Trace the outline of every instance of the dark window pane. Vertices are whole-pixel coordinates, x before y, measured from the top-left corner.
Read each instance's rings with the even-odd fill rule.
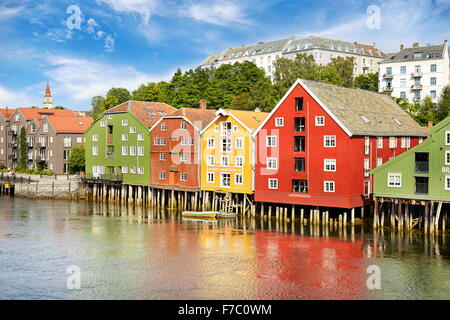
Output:
[[[303,109],[303,97],[297,97],[299,98],[295,98],[295,105],[296,111],[302,111]]]

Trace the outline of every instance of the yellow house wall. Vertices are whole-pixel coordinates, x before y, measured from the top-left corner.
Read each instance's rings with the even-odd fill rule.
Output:
[[[253,192],[253,176],[252,153],[253,143],[251,135],[248,131],[230,116],[221,116],[203,132],[202,139],[202,161],[201,190],[214,191],[220,190],[235,193],[245,193],[249,194]],[[221,137],[221,122],[226,121],[231,122],[231,137]],[[230,188],[225,188],[221,186],[221,173],[230,173]],[[227,153],[222,152],[222,138],[231,138],[231,152]],[[235,164],[235,156],[243,156],[243,167],[237,167]],[[243,137],[243,144],[242,149],[236,149],[236,137]],[[243,184],[235,184],[235,174],[243,174]],[[214,173],[214,183],[207,183],[207,175],[208,171]],[[207,164],[208,155],[215,155],[214,167]],[[222,156],[229,156],[229,166],[222,166],[221,160]],[[208,138],[214,138],[215,144],[213,149],[207,148]],[[237,130],[233,130],[236,126]]]

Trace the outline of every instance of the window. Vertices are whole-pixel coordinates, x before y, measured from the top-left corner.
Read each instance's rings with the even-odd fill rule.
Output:
[[[277,163],[277,158],[267,158],[267,169],[276,169],[278,168]]]
[[[377,137],[377,147],[378,149],[382,149],[383,147],[383,137]]]
[[[235,159],[235,166],[238,167],[243,167],[243,157],[241,156],[236,156]]]
[[[82,137],[77,137],[76,141],[77,141],[78,144],[82,143]]]
[[[295,98],[295,110],[298,111],[302,111],[303,109],[303,101],[304,101],[303,97],[297,97],[299,98]]]
[[[243,183],[243,175],[241,174],[237,174],[233,175],[235,176],[235,184],[240,185],[244,184]]]
[[[420,65],[416,65],[414,68],[414,72],[416,73],[420,73],[421,71],[421,66]]]
[[[70,150],[63,150],[63,160],[68,160],[70,155]]]
[[[430,68],[430,72],[437,72],[437,65],[435,64],[431,64]]]
[[[130,146],[129,148],[129,152],[130,156],[135,156],[136,154],[136,146]]]
[[[386,74],[388,75],[392,75],[392,67],[387,67],[386,70]]]
[[[96,134],[92,135],[92,141],[96,141],[94,142],[98,141],[98,136],[99,135]]]
[[[159,158],[161,161],[165,161],[166,159],[166,153],[160,153]]]
[[[138,151],[138,156],[144,156],[144,146],[139,146],[137,147]]]
[[[166,131],[167,129],[167,124],[164,122],[162,122],[161,125],[161,131]]]
[[[242,149],[243,147],[243,137],[238,137],[236,138],[235,139],[235,148],[238,149]]]
[[[181,140],[181,144],[182,146],[186,146],[193,145],[194,143],[194,138],[184,137],[182,137]]]
[[[71,138],[69,137],[65,137],[64,140],[64,147],[71,147]]]
[[[334,136],[324,136],[324,147],[336,147],[336,136],[332,135]]]
[[[188,157],[187,153],[181,153],[179,154],[180,162],[187,162],[188,158]]]
[[[166,178],[166,172],[160,172],[159,178],[161,179],[159,180],[165,180]]]
[[[136,133],[136,126],[130,126],[130,133],[133,133],[131,134]]]
[[[388,173],[388,187],[396,188],[400,188],[401,186],[401,182],[402,178],[401,173]]]
[[[445,153],[445,157],[444,159],[445,165],[450,165],[450,150],[446,150]]]
[[[210,172],[208,172],[207,175],[207,182],[210,183],[214,183],[214,173]]]
[[[306,180],[292,180],[292,191],[295,193],[308,193],[308,181]]]
[[[144,168],[142,167],[138,167],[137,169],[137,173],[143,175],[144,173]]]
[[[322,116],[316,116],[315,119],[315,125],[318,126],[324,126],[324,117]]]
[[[397,146],[397,138],[395,137],[390,137],[389,140],[389,148],[396,148]]]
[[[305,137],[301,136],[298,136],[294,137],[294,152],[305,152],[306,148],[305,139]]]
[[[113,119],[113,116],[112,115],[108,115],[108,119],[111,120]]]
[[[106,127],[106,120],[101,120],[100,123],[100,127]]]
[[[408,137],[402,137],[401,140],[401,148],[410,148],[410,138]]]
[[[223,137],[230,136],[231,134],[231,122],[221,122],[221,136]]]
[[[297,132],[304,132],[305,130],[305,118],[303,117],[295,117],[294,120],[294,131]]]
[[[400,98],[406,98],[406,92],[402,91],[400,93]]]
[[[414,99],[416,100],[420,100],[421,96],[420,95],[420,91],[415,91],[414,94]]]
[[[421,144],[423,142],[423,138],[419,138],[418,144]]]
[[[376,165],[377,167],[382,165],[383,161],[382,158],[376,158]]]
[[[405,88],[406,86],[406,80],[407,79],[403,78],[401,79],[400,80],[400,87]]]
[[[188,180],[188,176],[187,173],[181,173],[180,177],[180,181],[186,181]]]
[[[130,173],[132,174],[136,174],[136,167],[130,167]]]
[[[222,141],[222,152],[226,153],[230,153],[231,151],[231,139],[227,138],[223,138]]]
[[[445,143],[446,145],[450,145],[450,131],[445,131]]]
[[[230,174],[228,173],[221,173],[221,187],[226,187],[224,188],[230,187]]]
[[[450,176],[446,175],[444,181],[445,179],[445,187],[444,185],[445,190],[448,190],[446,191],[450,190]]]
[[[430,84],[431,86],[435,86],[436,84],[436,77],[432,77],[431,79],[430,77]]]
[[[124,141],[128,141],[128,134],[122,134],[121,136],[121,140]]]
[[[335,182],[333,181],[324,181],[324,192],[335,192]]]
[[[229,160],[228,156],[222,156],[221,161],[221,165],[224,166],[229,166]]]
[[[364,175],[365,177],[369,177],[370,175],[370,160],[366,158],[365,160],[364,158]]]
[[[123,174],[127,174],[128,172],[128,167],[124,166],[122,166],[121,169],[121,173]]]
[[[268,179],[268,188],[271,189],[278,189],[278,179]]]
[[[181,122],[181,130],[186,130],[187,127],[187,123],[185,122]]]
[[[144,134],[140,133],[139,135],[138,133],[137,140],[140,141],[144,141],[144,137],[145,139]]]
[[[238,127],[239,126],[235,125],[233,127],[233,132],[237,132],[238,131]]]
[[[122,126],[128,126],[128,119],[122,119],[121,122]]]
[[[400,73],[402,74],[406,74],[406,66],[401,66],[400,69]]]
[[[93,155],[97,156],[98,154],[98,146],[93,146],[92,149],[92,155]]]
[[[160,138],[159,141],[159,145],[164,146],[166,145],[166,138]]]
[[[210,166],[214,166],[215,164],[215,156],[212,155],[208,155],[207,158],[207,165]]]
[[[295,158],[294,166],[294,170],[297,172],[303,172],[307,169],[306,168],[305,158]]]
[[[431,90],[430,92],[430,96],[432,99],[436,99],[437,95],[436,91],[435,90]]]
[[[215,139],[213,138],[208,138],[207,141],[207,148],[210,149],[214,149],[215,145]]]
[[[266,139],[266,146],[269,147],[276,147],[277,145],[277,137],[275,136],[267,136]]]
[[[324,171],[331,172],[335,172],[336,170],[336,159],[324,159]]]
[[[282,117],[279,117],[275,118],[275,126],[278,127],[283,127],[284,125],[284,118]]]
[[[122,156],[127,156],[128,154],[128,146],[122,146]]]

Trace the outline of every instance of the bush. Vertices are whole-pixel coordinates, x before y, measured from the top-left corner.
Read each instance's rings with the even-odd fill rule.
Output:
[[[54,175],[54,172],[50,170],[45,170],[39,173],[46,176],[50,176]]]

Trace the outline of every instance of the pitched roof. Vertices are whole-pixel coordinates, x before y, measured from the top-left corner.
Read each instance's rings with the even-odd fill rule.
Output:
[[[249,56],[253,56],[262,54],[266,54],[276,52],[281,52],[292,40],[293,42],[294,37],[290,38],[265,42],[260,42],[256,44],[227,49],[222,55],[221,60],[225,60],[243,57]]]
[[[49,83],[47,82],[45,94],[45,97],[51,97],[51,93],[49,85]]]
[[[215,117],[216,110],[207,109],[189,108],[181,108],[168,115],[170,116],[168,117],[181,116],[185,117],[196,126],[198,130],[201,130],[207,126]]]
[[[225,114],[230,114],[236,118],[249,129],[253,131],[257,129],[261,124],[269,115],[269,113],[263,112],[248,111],[227,109],[223,110],[221,108],[216,114],[220,111],[221,111]]]
[[[348,88],[340,86],[302,79],[300,82],[322,105],[326,107],[337,120],[353,135],[394,135],[417,136],[427,136],[427,132],[404,111],[400,106],[396,104],[392,98],[387,95],[357,88]]]
[[[50,116],[61,116],[66,117],[75,116],[75,114],[72,110],[56,109],[31,108],[19,108],[16,110],[20,111],[25,118],[26,120],[30,120],[34,118],[39,122],[41,121],[43,117]]]
[[[92,124],[93,120],[91,117],[66,117],[50,116],[46,118],[57,134],[58,133],[84,133],[89,127]]]
[[[16,109],[0,109],[0,115],[1,113],[6,120],[6,113],[7,111],[8,113],[8,118],[7,120],[10,120]]]
[[[377,57],[381,58],[385,58],[389,56],[388,55],[377,48],[373,45],[368,45],[355,42],[355,46],[359,49],[360,53],[364,55]]]
[[[221,53],[217,53],[212,55],[211,55],[206,58],[201,64],[201,66],[204,66],[211,65],[218,62],[219,58],[220,60]]]
[[[383,63],[397,62],[416,61],[442,59],[446,48],[445,42],[443,45],[436,45],[420,47],[407,48],[400,51],[390,56],[386,59],[380,62]]]
[[[150,128],[162,117],[174,112],[177,109],[165,103],[154,102],[134,101],[130,100],[114,107],[104,112],[105,114],[112,113],[117,113],[130,112],[135,116],[145,125]]]

